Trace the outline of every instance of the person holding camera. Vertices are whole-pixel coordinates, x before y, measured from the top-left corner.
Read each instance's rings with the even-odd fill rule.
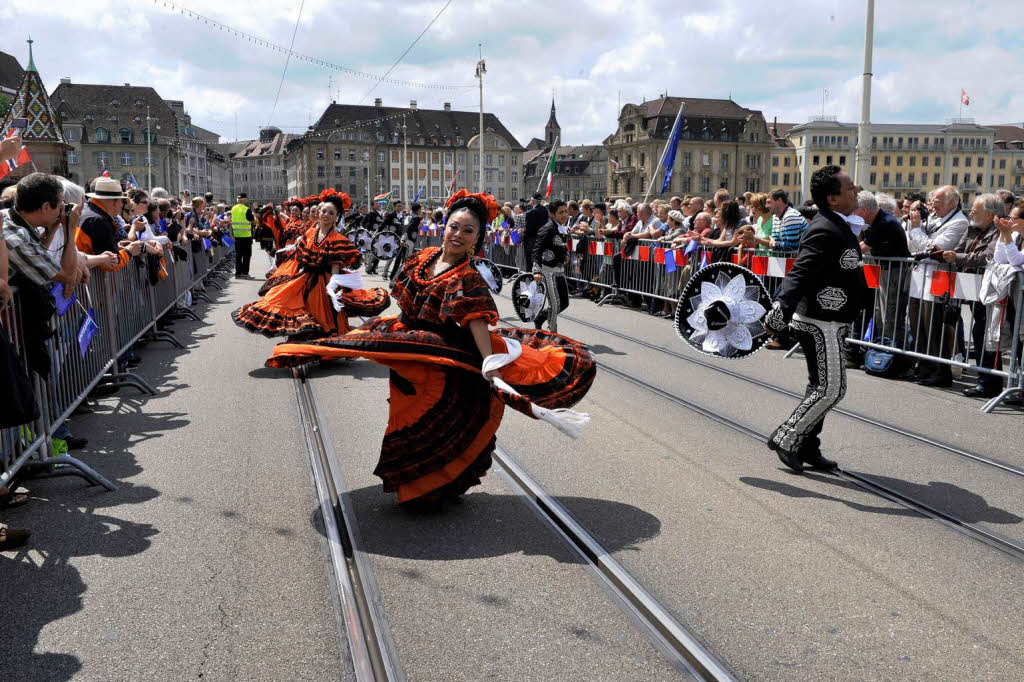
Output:
[[[139,241],[119,243],[117,226],[115,219],[120,213],[128,197],[123,191],[119,182],[111,178],[101,177],[94,179],[92,191],[85,193],[88,200],[81,214],[81,220],[74,241],[79,251],[88,254],[102,254],[108,252],[116,255],[116,262],[100,265],[102,270],[115,271],[125,267],[133,256],[137,256],[142,252],[143,244]]]

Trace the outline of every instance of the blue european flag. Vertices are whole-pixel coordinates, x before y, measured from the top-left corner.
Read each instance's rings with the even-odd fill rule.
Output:
[[[670,249],[666,250],[664,255],[665,257],[664,261],[666,273],[671,273],[677,270],[675,256],[675,250]]]
[[[99,329],[98,325],[95,319],[94,309],[90,308],[78,331],[77,338],[80,350],[81,356],[85,356],[92,339]]]
[[[681,132],[683,112],[685,107],[681,101],[679,108],[671,133],[663,154],[660,164],[665,167],[665,173],[663,182],[660,193],[665,193],[668,188],[673,170],[676,153]]]

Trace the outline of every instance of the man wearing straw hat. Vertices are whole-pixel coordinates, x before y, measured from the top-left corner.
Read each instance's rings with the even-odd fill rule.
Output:
[[[92,191],[85,193],[89,200],[84,207],[79,227],[74,239],[76,247],[80,252],[91,255],[117,254],[117,261],[99,266],[104,270],[117,270],[127,265],[131,257],[139,254],[144,244],[138,241],[133,242],[123,249],[118,246],[117,228],[114,216],[119,216],[127,198],[118,180],[104,177],[94,179]]]

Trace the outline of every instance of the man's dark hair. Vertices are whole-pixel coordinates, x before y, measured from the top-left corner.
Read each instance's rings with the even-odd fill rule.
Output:
[[[413,203],[411,206],[411,211],[418,214],[421,209],[421,205],[418,203]]]
[[[42,208],[45,203],[57,208],[63,197],[64,193],[63,186],[56,176],[36,172],[26,176],[18,182],[15,200],[15,207],[20,212],[33,212]]]
[[[393,204],[396,209],[403,204],[403,202],[399,200],[397,201],[395,201],[394,204]]]
[[[809,206],[803,206],[796,209],[800,214],[803,218],[809,222],[817,215],[818,211],[816,207],[813,204]]]
[[[782,189],[773,189],[769,195],[772,200],[778,201],[782,201],[788,205],[789,203],[788,193]]]
[[[141,201],[146,201],[148,204],[148,197],[147,193],[143,190],[139,189],[133,189],[128,192],[128,196],[133,202],[138,203]]]
[[[738,226],[741,220],[741,213],[739,204],[737,200],[733,199],[724,202],[721,207],[722,214],[722,220],[727,227],[734,227]]]
[[[838,195],[842,192],[842,185],[837,176],[842,172],[841,167],[834,165],[827,165],[815,171],[810,178],[810,190],[812,199],[819,209],[829,208],[828,197]]]
[[[567,204],[569,210],[579,210],[579,204],[574,200],[570,200]]]
[[[604,202],[596,202],[593,207],[594,209],[599,210],[603,213],[607,213],[607,204]]]
[[[213,203],[214,195],[212,192],[208,192],[204,194],[204,198],[207,204]]]
[[[566,202],[560,199],[556,199],[549,202],[547,207],[549,212],[551,216],[555,215],[560,207],[567,205]]]
[[[541,201],[544,198],[542,193],[541,195],[540,191],[536,192],[531,195],[533,199],[537,201]]]

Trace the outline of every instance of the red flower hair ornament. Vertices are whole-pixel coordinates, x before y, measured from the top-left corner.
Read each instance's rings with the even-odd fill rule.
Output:
[[[333,188],[327,188],[318,197],[319,202],[324,202],[331,198],[335,199],[340,201],[342,206],[342,212],[347,211],[351,208],[352,202],[350,197],[347,193],[339,192]]]
[[[499,212],[499,206],[497,201],[492,195],[485,193],[471,193],[466,189],[462,189],[452,194],[445,204],[446,209],[450,207],[455,201],[465,198],[472,198],[476,199],[482,203],[485,209],[488,223],[492,222],[497,216]]]

